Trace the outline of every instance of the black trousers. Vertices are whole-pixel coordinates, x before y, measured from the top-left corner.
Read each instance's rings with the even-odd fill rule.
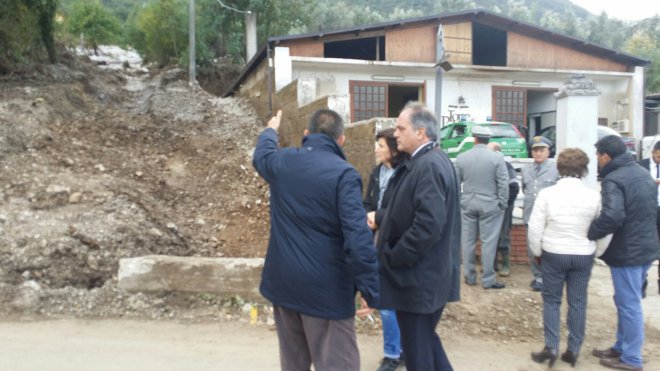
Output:
[[[439,337],[435,330],[438,323],[441,317],[444,307],[430,314],[425,314],[396,311],[397,319],[400,330],[401,343],[405,357],[406,369],[409,371],[454,371],[447,357]]]

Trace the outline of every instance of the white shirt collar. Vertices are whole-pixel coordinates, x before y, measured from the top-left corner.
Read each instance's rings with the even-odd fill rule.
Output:
[[[426,142],[421,145],[412,153],[411,158],[415,156],[423,147],[432,142],[430,140]]]

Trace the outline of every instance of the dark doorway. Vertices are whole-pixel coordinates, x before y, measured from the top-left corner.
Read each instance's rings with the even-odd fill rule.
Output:
[[[411,101],[420,101],[420,94],[421,86],[409,86],[393,85],[389,85],[388,90],[388,117],[398,117],[401,111],[406,104]]]
[[[507,62],[507,32],[496,28],[473,22],[472,40],[473,56],[473,65],[506,66]]]
[[[354,59],[365,60],[381,61],[385,60],[385,36],[375,37],[328,42],[324,42],[324,58],[330,58]]]

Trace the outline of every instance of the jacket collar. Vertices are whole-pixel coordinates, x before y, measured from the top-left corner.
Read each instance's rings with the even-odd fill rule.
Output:
[[[301,149],[305,148],[309,150],[319,150],[334,153],[343,159],[346,160],[345,154],[336,142],[329,135],[323,134],[314,133],[303,137],[302,141],[302,145]]]
[[[605,178],[609,174],[615,170],[619,168],[630,164],[635,162],[633,156],[627,152],[616,157],[606,164],[604,167],[600,169],[598,174],[601,178]]]
[[[438,146],[437,142],[433,141],[431,141],[425,145],[411,158],[405,161],[398,166],[404,166],[408,168],[410,168],[416,161],[416,160],[420,158],[427,153],[433,150]]]

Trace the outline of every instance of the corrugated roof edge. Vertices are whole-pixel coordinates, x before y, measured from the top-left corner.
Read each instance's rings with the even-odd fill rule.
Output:
[[[231,88],[224,96],[230,96],[234,93],[247,76],[267,55],[267,47],[283,41],[297,40],[309,38],[319,38],[334,35],[356,33],[398,27],[405,25],[428,22],[437,20],[441,21],[455,18],[476,21],[481,19],[507,23],[505,27],[521,26],[525,31],[532,31],[529,36],[541,39],[543,35],[556,37],[555,43],[568,44],[574,49],[580,50],[592,54],[598,54],[603,57],[615,60],[628,65],[639,66],[645,66],[651,62],[643,59],[578,38],[553,30],[505,16],[483,9],[471,9],[462,11],[445,13],[431,16],[427,16],[390,21],[371,25],[366,25],[337,30],[276,37],[269,38],[267,42],[251,60],[233,84]]]

